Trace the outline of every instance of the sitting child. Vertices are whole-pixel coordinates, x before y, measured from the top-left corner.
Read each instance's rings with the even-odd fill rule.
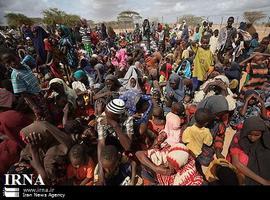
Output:
[[[211,120],[211,115],[209,110],[201,108],[196,111],[194,116],[195,118],[196,123],[192,126],[187,128],[183,133],[182,138],[182,142],[186,144],[187,144],[188,149],[191,151],[195,158],[197,158],[202,152],[203,143],[204,144],[208,146],[212,145],[213,139],[210,130],[206,127],[209,123]]]
[[[114,145],[107,145],[102,149],[101,153],[101,157],[102,169],[104,180],[101,180],[99,176],[100,172],[99,169],[100,171],[99,165],[96,166],[95,171],[95,179],[96,185],[125,185],[130,184],[128,185],[133,185],[135,184],[135,180],[136,172],[135,162],[124,161]]]
[[[165,129],[161,132],[156,140],[153,145],[153,147],[158,148],[166,148],[171,146],[180,142],[181,136],[181,132],[182,126],[184,123],[185,108],[183,104],[181,103],[173,102],[171,112],[169,112],[166,116],[166,120]]]
[[[164,116],[164,112],[161,107],[155,106],[157,107],[154,107],[153,111],[153,115],[151,120],[149,120],[148,125],[148,129],[154,133],[154,134],[158,135],[160,131],[164,129],[165,125],[166,121],[165,123]]]
[[[89,185],[87,186],[93,185],[94,175],[94,167],[95,167],[94,163],[91,158],[87,154],[85,146],[83,145],[76,144],[71,148],[69,153],[69,157],[71,164],[70,163],[67,169],[67,177],[73,181],[73,185]]]

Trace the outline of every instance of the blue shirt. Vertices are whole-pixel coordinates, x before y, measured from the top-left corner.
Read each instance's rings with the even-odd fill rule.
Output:
[[[24,66],[20,69],[13,69],[12,73],[11,74],[11,78],[13,89],[15,94],[20,94],[18,93],[26,92],[32,94],[37,94],[41,91],[37,77],[32,73],[31,69],[27,66],[23,65]]]

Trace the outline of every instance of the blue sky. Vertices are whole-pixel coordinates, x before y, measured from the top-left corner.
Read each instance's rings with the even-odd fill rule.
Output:
[[[69,13],[77,14],[84,18],[99,21],[116,20],[117,14],[124,10],[133,10],[139,12],[143,18],[151,18],[156,17],[161,20],[163,15],[164,22],[175,22],[178,16],[186,14],[191,14],[201,16],[210,16],[209,20],[219,22],[222,16],[226,17],[231,15],[236,16],[241,16],[244,11],[257,10],[261,10],[270,16],[270,0],[0,0],[0,19],[2,19],[6,12],[19,12],[32,17],[40,17],[43,9],[51,7],[56,7]]]

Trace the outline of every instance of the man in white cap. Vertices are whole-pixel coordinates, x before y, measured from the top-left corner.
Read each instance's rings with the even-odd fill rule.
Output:
[[[133,121],[133,117],[125,115],[125,102],[120,99],[114,99],[107,104],[105,111],[98,117],[97,121],[98,143],[98,157],[100,167],[101,165],[100,155],[103,148],[107,145],[112,144],[117,146],[119,151],[123,150],[127,151],[131,149],[132,134],[134,134]],[[104,182],[102,169],[99,173],[99,184],[103,184]]]

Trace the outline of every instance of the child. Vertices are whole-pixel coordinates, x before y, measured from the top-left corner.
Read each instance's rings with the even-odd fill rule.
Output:
[[[197,26],[195,30],[194,39],[193,41],[197,43],[199,43],[200,39],[200,37],[199,28],[201,27]]]
[[[184,118],[185,108],[183,104],[181,103],[173,102],[171,112],[169,112],[166,116],[166,121],[165,128],[162,133],[161,132],[153,145],[156,148],[160,148],[158,147],[165,148],[169,147],[180,142],[181,136],[181,129],[184,122]]]
[[[165,125],[166,121],[165,123],[164,116],[164,112],[161,107],[155,106],[157,107],[154,107],[153,111],[153,115],[151,120],[149,120],[148,126],[148,130],[149,128],[151,132],[152,131],[155,135],[158,135],[160,131],[164,129]]]
[[[195,113],[195,124],[192,126],[187,128],[183,133],[182,137],[182,141],[187,144],[187,146],[194,156],[196,159],[202,152],[203,143],[204,144],[208,146],[212,145],[213,139],[209,129],[205,127],[210,123],[211,119],[211,114],[209,110],[203,108],[199,108]]]
[[[201,40],[201,44],[199,47],[197,44],[193,43],[192,48],[195,53],[196,53],[194,61],[193,78],[193,91],[196,91],[200,86],[207,78],[214,69],[213,64],[214,66],[214,60],[213,55],[209,48],[209,38],[205,36],[203,36]]]
[[[103,184],[108,185],[120,185],[124,184],[125,181],[129,182],[127,183],[133,185],[135,184],[135,180],[136,172],[135,162],[130,163],[128,162],[124,162],[124,160],[121,160],[121,156],[118,152],[115,146],[111,145],[108,145],[103,148],[101,152],[101,157],[102,169],[104,180],[102,180],[98,177],[97,173],[100,174],[99,170],[100,170],[99,166],[98,164],[95,170],[95,181],[97,181],[97,185]]]
[[[210,49],[213,55],[216,53],[217,49],[218,41],[218,37],[219,31],[217,28],[214,32],[214,34],[215,35],[211,36],[210,41],[209,45],[210,43]]]
[[[93,185],[94,173],[94,168],[95,166],[92,160],[87,154],[85,146],[83,145],[76,144],[71,148],[69,153],[69,157],[71,164],[70,163],[67,169],[67,174],[68,178],[72,180],[74,185],[85,185],[83,186],[89,185],[87,186]]]
[[[1,58],[4,64],[13,70],[12,71],[11,77],[14,94],[22,96],[34,112],[37,120],[44,120],[44,119],[48,121],[50,120],[49,112],[45,101],[42,94],[41,95],[41,91],[38,80],[33,73],[29,67],[29,66],[21,64],[19,58],[14,51],[10,50],[6,50],[2,55]]]

